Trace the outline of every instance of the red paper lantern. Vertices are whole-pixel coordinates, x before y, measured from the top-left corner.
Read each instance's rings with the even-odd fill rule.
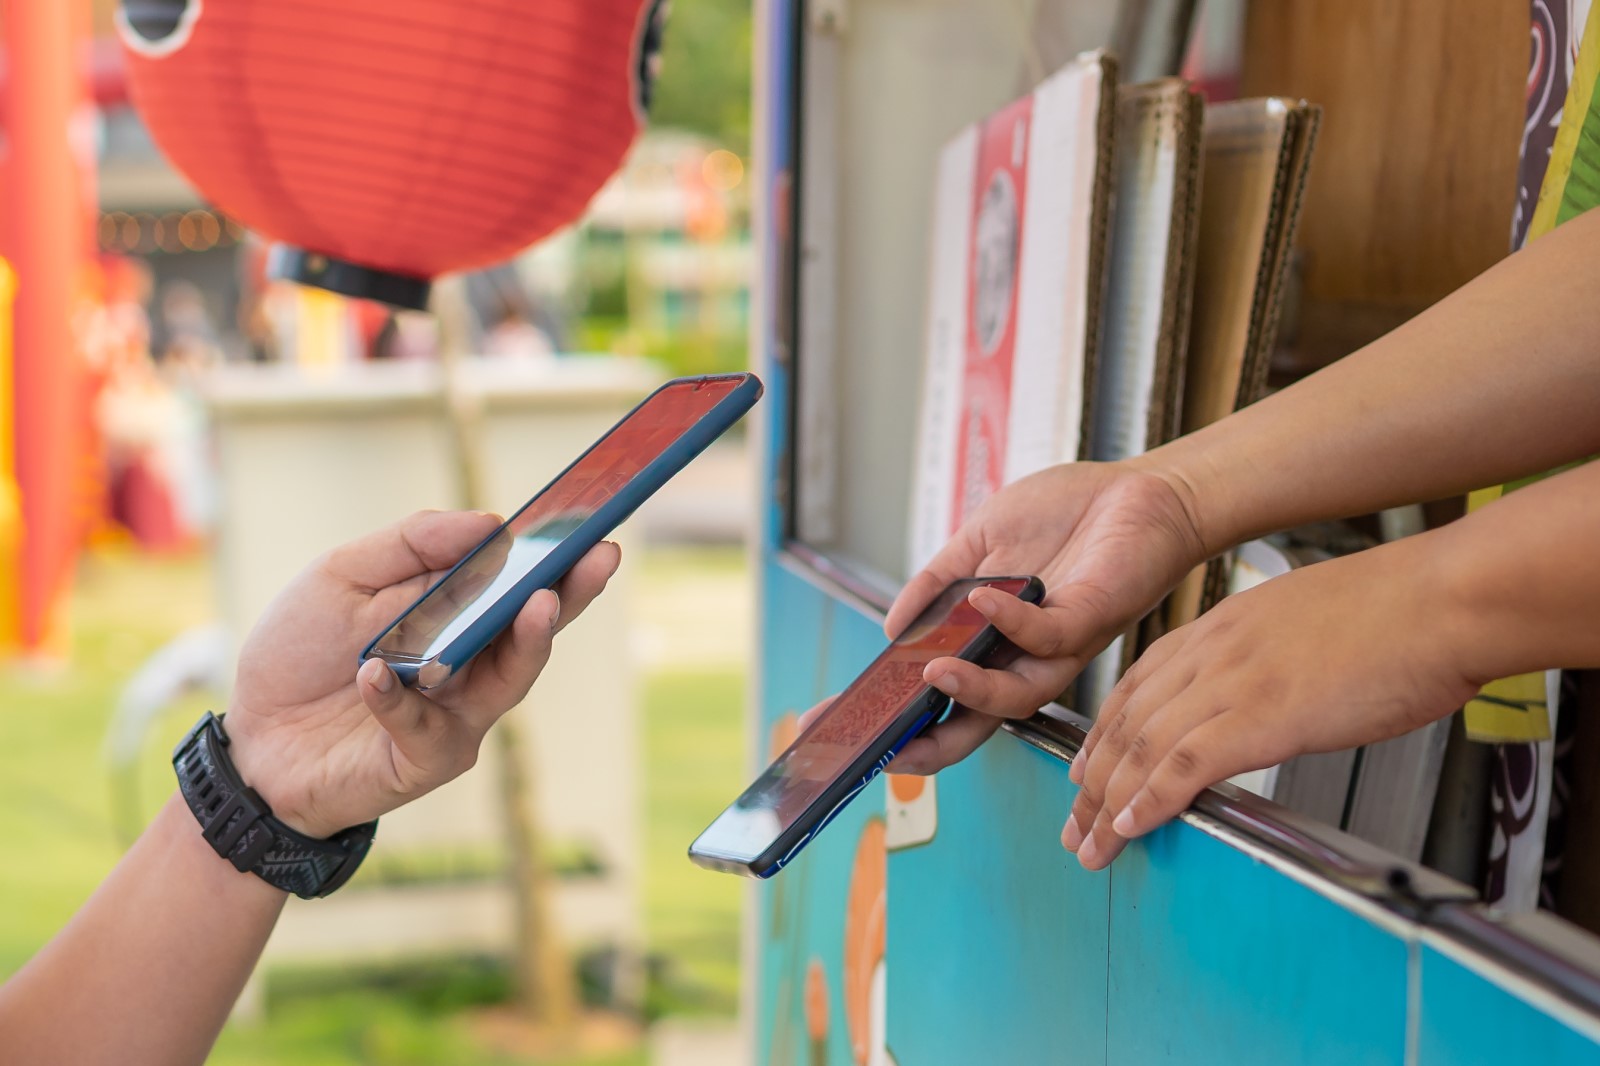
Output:
[[[276,275],[407,306],[423,306],[433,276],[501,261],[577,216],[619,164],[644,121],[666,5],[664,0],[123,0],[117,19],[128,57],[131,94],[155,140],[208,201],[283,245],[273,254]]]

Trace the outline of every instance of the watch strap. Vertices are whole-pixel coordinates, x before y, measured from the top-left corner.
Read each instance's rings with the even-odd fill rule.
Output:
[[[253,789],[244,784],[228,753],[229,740],[220,718],[208,711],[175,748],[173,759],[181,794],[201,825],[203,836],[213,849],[242,872],[252,872],[274,886],[306,899],[326,896],[347,882],[364,858],[375,836],[377,821],[346,829],[327,839],[314,839],[294,830],[275,817],[266,801]]]

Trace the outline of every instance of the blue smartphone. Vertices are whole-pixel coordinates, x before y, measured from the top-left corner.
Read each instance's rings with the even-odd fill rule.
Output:
[[[369,644],[360,657],[384,659],[406,685],[427,689],[443,684],[505,629],[536,590],[552,587],[595,545],[608,535],[672,477],[746,414],[763,393],[762,383],[751,373],[675,378],[653,392],[418,599]]]
[[[762,775],[695,840],[688,851],[693,862],[715,870],[766,879],[778,872],[893,760],[902,747],[938,719],[949,706],[949,698],[923,681],[923,670],[934,659],[951,655],[975,662],[992,662],[997,652],[1011,646],[966,599],[973,589],[987,585],[1035,604],[1042,600],[1045,588],[1036,576],[969,578],[952,584],[810,724]]]

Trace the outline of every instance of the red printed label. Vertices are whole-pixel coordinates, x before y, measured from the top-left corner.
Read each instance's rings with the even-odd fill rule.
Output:
[[[1027,157],[1033,99],[1025,97],[993,115],[982,124],[978,144],[971,230],[968,243],[969,275],[962,406],[956,445],[956,476],[951,529],[955,529],[1002,484],[1016,332],[1017,295],[1025,214]]]

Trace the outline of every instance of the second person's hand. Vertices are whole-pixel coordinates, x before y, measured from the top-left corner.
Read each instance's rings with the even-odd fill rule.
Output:
[[[1204,788],[1241,772],[1275,765],[1302,753],[1340,750],[1400,735],[1450,713],[1472,697],[1486,678],[1470,676],[1458,634],[1463,624],[1448,567],[1432,549],[1437,535],[1424,535],[1297,570],[1224,600],[1200,619],[1160,639],[1142,656],[1109,696],[1069,773],[1081,788],[1062,832],[1062,843],[1087,869],[1105,868],[1128,843],[1178,815]]]
[[[1193,495],[1182,481],[1132,464],[1073,463],[1050,468],[1008,485],[986,501],[924,569],[912,578],[890,609],[885,627],[890,637],[900,633],[949,583],[965,577],[1035,574],[1048,590],[1039,607],[990,589],[976,589],[968,600],[1024,653],[1003,668],[988,669],[951,657],[936,659],[925,669],[925,680],[958,701],[958,711],[904,748],[895,763],[897,773],[932,773],[969,755],[997,729],[1002,719],[1026,717],[1063,692],[1094,655],[1146,613],[1209,551],[1200,534]]]

